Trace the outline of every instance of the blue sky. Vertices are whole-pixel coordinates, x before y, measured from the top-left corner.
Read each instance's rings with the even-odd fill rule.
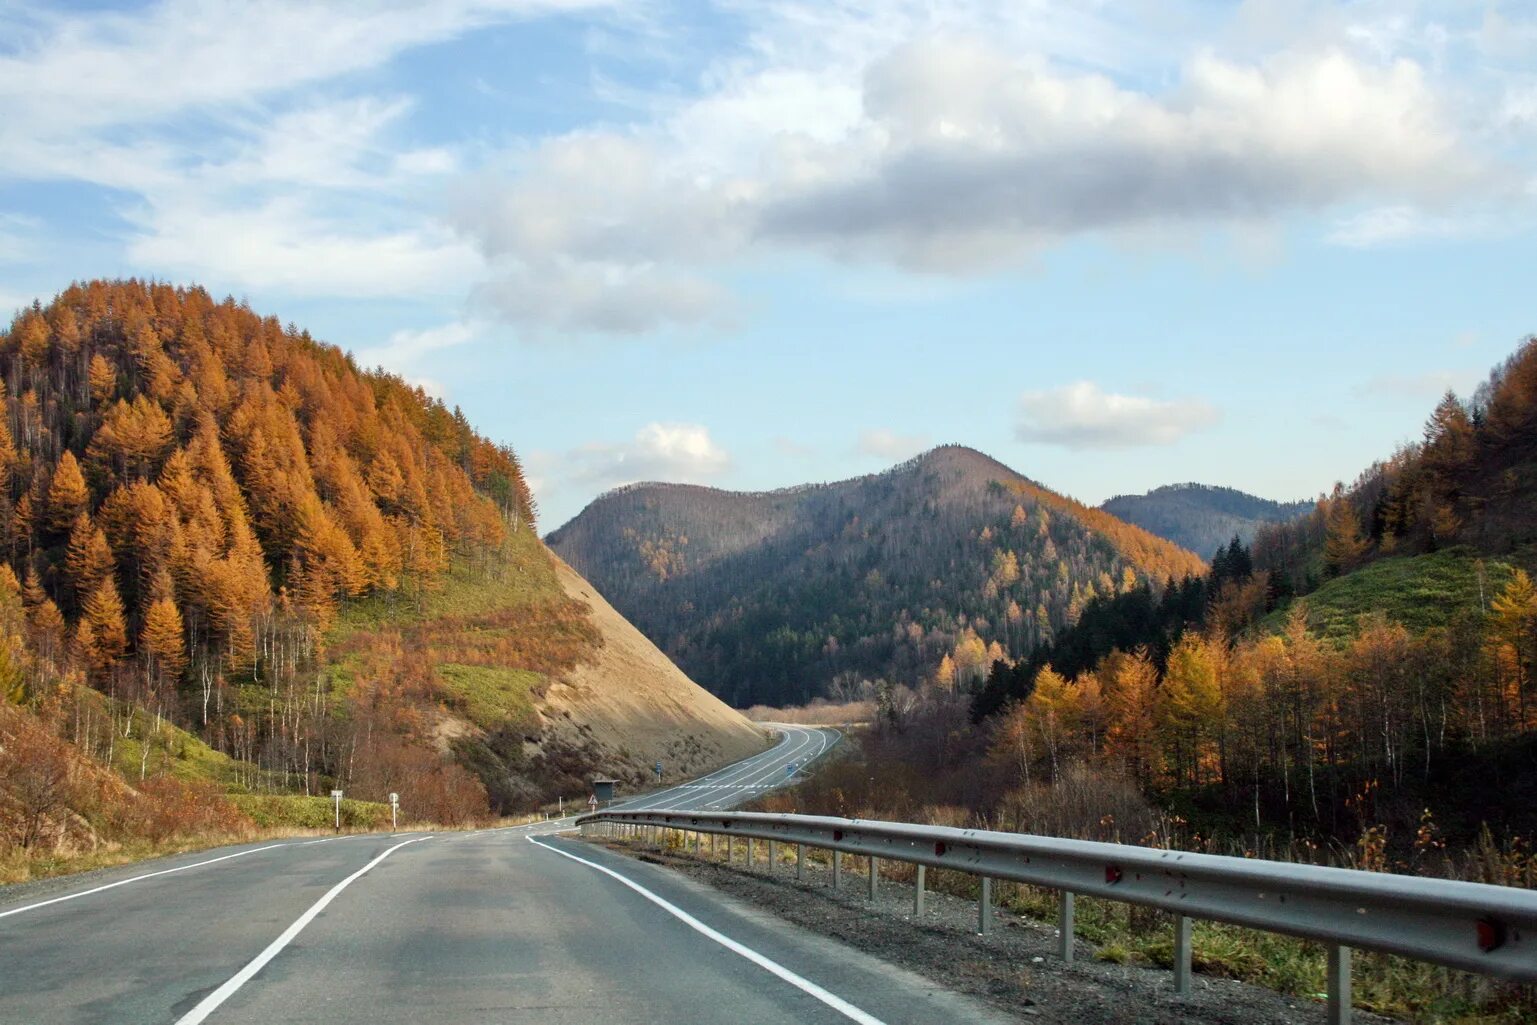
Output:
[[[193,2],[42,5],[0,2],[0,308],[10,310],[87,276],[146,275],[235,295],[426,386],[524,456],[549,530],[607,487],[644,478],[763,489],[878,470],[937,442],[970,443],[1050,486],[1090,501],[1185,479],[1227,484],[1279,499],[1312,496],[1411,438],[1445,387],[1465,394],[1537,324],[1537,13],[1526,2],[1213,2],[722,0],[457,0],[435,3]]]

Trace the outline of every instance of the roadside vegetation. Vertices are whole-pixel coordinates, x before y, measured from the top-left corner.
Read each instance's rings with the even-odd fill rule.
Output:
[[[130,280],[73,284],[49,304],[25,308],[0,335],[0,857],[8,878],[329,823],[329,790],[345,789],[354,827],[378,825],[386,794],[400,791],[407,822],[469,823],[540,802],[540,783],[532,774],[514,789],[501,782],[522,767],[464,750],[484,737],[530,735],[532,705],[547,679],[598,643],[580,605],[565,598],[533,526],[534,507],[514,453],[477,435],[461,415],[391,374],[361,369],[342,351],[204,290]]]

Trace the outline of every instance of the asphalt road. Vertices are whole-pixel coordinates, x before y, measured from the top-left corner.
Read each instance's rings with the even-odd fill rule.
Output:
[[[817,727],[775,723],[767,724],[780,733],[780,741],[768,750],[690,782],[635,798],[616,802],[613,807],[631,810],[721,810],[728,809],[768,791],[787,785],[841,740],[841,733],[830,727]]]
[[[331,1023],[357,1025],[391,1022],[539,1023],[640,1022],[780,1023],[998,1021],[994,1012],[918,977],[756,911],[661,868],[554,835],[557,822],[471,833],[372,835],[245,845],[93,874],[87,879],[0,890],[0,1023]],[[776,760],[762,755],[674,792],[671,800],[735,803],[771,780]],[[796,727],[776,749],[778,773],[833,738]]]

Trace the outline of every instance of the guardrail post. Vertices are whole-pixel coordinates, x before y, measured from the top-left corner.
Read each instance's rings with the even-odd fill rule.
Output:
[[[773,840],[768,840],[768,871],[770,875],[773,875],[776,865],[778,851],[777,850],[777,842]]]
[[[718,834],[711,832],[710,855],[711,862],[718,860],[717,846]]]
[[[748,837],[746,841],[745,866],[748,871],[752,870],[754,866],[755,850],[754,851],[755,843],[752,837]]]
[[[869,860],[868,899],[875,902],[877,896],[879,873],[879,860],[872,855]]]
[[[992,922],[992,881],[990,877],[983,876],[980,880],[981,886],[978,914],[978,933],[985,936],[990,933]]]
[[[1328,1025],[1349,1025],[1352,1013],[1351,968],[1351,947],[1331,943],[1327,948],[1327,993],[1328,997],[1327,1018]]]
[[[914,899],[914,917],[919,918],[923,915],[924,909],[926,874],[926,865],[918,864],[916,868]]]
[[[797,881],[804,881],[805,854],[805,844],[797,844],[796,867],[796,877]]]
[[[832,852],[832,886],[835,891],[841,888],[841,852],[835,849]]]
[[[1075,895],[1070,891],[1059,891],[1059,955],[1064,962],[1072,962],[1074,955],[1075,921]]]
[[[1190,995],[1192,988],[1192,921],[1187,915],[1177,915],[1175,922],[1173,964],[1175,992],[1180,995]]]

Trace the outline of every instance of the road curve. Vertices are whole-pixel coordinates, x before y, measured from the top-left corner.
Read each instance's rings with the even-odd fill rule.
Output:
[[[779,742],[770,749],[687,783],[615,803],[613,807],[631,810],[725,810],[790,783],[801,776],[812,763],[833,748],[843,737],[835,728],[775,723],[764,724],[779,734]]]
[[[395,1022],[538,1023],[637,1022],[880,1023],[1000,1020],[996,1014],[933,983],[749,908],[663,868],[611,854],[600,847],[553,835],[554,823],[465,833],[376,835],[252,844],[94,874],[87,880],[0,890],[0,1023],[319,1023],[353,1025]],[[771,784],[789,761],[804,762],[830,735],[795,727],[774,750],[689,785],[647,796],[646,802],[735,803]]]

